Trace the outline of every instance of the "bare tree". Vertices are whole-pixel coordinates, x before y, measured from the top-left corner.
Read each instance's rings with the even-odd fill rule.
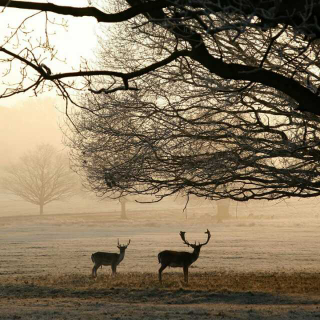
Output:
[[[4,178],[1,179],[1,186],[4,190],[40,207],[40,215],[42,215],[44,206],[53,201],[62,200],[68,198],[74,194],[78,185],[78,181],[74,173],[70,170],[68,161],[64,155],[60,154],[50,145],[43,144],[28,152],[22,156],[18,162],[6,168]]]
[[[317,63],[320,15],[318,11],[320,1],[299,0],[285,1],[228,0],[224,1],[216,0],[187,1],[177,0],[131,0],[117,1],[117,6],[99,9],[91,5],[84,7],[61,6],[46,2],[14,1],[0,0],[0,5],[3,9],[1,14],[6,14],[7,7],[33,11],[26,20],[42,14],[44,18],[44,36],[42,41],[32,42],[24,20],[0,46],[1,62],[7,65],[9,74],[14,63],[18,61],[22,63],[21,80],[7,87],[1,98],[33,90],[36,94],[44,90],[47,84],[54,86],[63,97],[70,100],[70,88],[82,89],[87,88],[96,93],[107,93],[125,90],[137,90],[135,83],[129,84],[133,80],[175,62],[191,61],[219,79],[222,85],[225,79],[230,91],[236,86],[238,90],[242,90],[254,84],[271,88],[293,99],[292,109],[320,114],[319,107],[320,98],[317,92],[319,84]],[[170,39],[170,46],[163,46],[162,55],[155,51],[154,59],[137,59],[137,63],[129,70],[115,67],[111,69],[90,68],[85,64],[81,70],[62,73],[57,73],[44,63],[45,59],[57,59],[57,53],[50,43],[50,32],[49,27],[54,19],[50,19],[50,14],[55,14],[60,16],[93,17],[101,24],[124,24],[129,21],[137,24],[137,30],[142,33],[141,41],[144,37],[144,29],[156,39],[160,31],[165,39]],[[258,30],[264,34],[256,42],[255,49],[248,53],[253,59],[244,63],[239,59],[234,59],[226,52],[220,48],[221,44],[220,36],[230,33],[229,42],[238,46],[238,54],[243,51],[242,41],[253,36]],[[112,80],[111,85],[103,88],[92,87],[93,80],[97,75]],[[82,88],[77,87],[71,79],[83,77]],[[23,34],[27,35],[29,42],[18,41]],[[136,52],[141,52],[142,41],[137,43]],[[278,57],[271,64],[270,59],[274,56]],[[44,56],[43,49],[48,53]]]
[[[310,197],[319,195],[319,117],[292,109],[296,102],[285,94],[258,83],[248,83],[220,79],[197,62],[185,58],[140,77],[135,83],[139,91],[84,96],[82,102],[86,107],[73,114],[74,134],[71,143],[75,168],[84,169],[88,184],[96,193],[104,194],[109,191],[123,195],[132,194],[158,194],[158,199],[180,192],[216,200],[226,198],[243,201],[251,199],[278,199],[284,197]],[[227,29],[212,38],[212,49],[219,42],[219,51],[225,61],[231,64],[236,60],[243,65],[254,64],[258,69],[263,56],[263,50],[257,50],[257,43],[268,50],[268,59],[263,60],[263,65],[270,70],[276,69],[283,74],[292,71],[295,75],[317,61],[310,52],[301,51],[304,39],[295,40],[302,45],[297,47],[290,37],[293,31],[279,26],[277,33],[257,29],[239,36],[235,42],[233,29]],[[108,34],[108,46],[102,46],[99,62],[103,68],[120,67],[130,70],[147,61],[155,61],[172,47],[176,40],[137,19]],[[105,84],[105,78],[98,80],[96,86]],[[141,55],[137,51],[137,46],[143,47]],[[265,46],[272,43],[272,51]]]
[[[119,201],[121,205],[121,219],[127,219],[126,208],[127,199],[125,197],[121,197],[120,199],[119,197]]]
[[[7,64],[9,72],[16,61],[22,62],[21,81],[8,87],[1,98],[32,90],[37,94],[51,84],[68,101],[73,101],[84,110],[71,117],[79,134],[73,143],[75,166],[84,168],[86,177],[93,190],[102,194],[111,191],[122,195],[142,193],[157,194],[161,197],[182,191],[211,199],[231,198],[236,200],[261,199],[276,199],[289,196],[308,197],[319,195],[319,91],[319,0],[267,1],[242,0],[210,1],[184,1],[178,0],[154,1],[126,0],[102,10],[93,7],[77,8],[41,3],[11,1],[9,6],[29,10],[41,10],[47,23],[49,14],[95,17],[100,24],[117,24],[116,37],[111,36],[105,41],[104,62],[100,58],[99,64],[84,64],[79,71],[58,73],[48,65],[43,65],[42,48],[54,59],[56,54],[48,40],[34,47],[34,42],[18,42],[14,48],[10,46],[16,34],[21,35],[21,28],[0,47],[3,57],[2,63]],[[75,101],[70,94],[75,90],[88,89],[92,94]],[[0,0],[0,6],[7,6],[7,1]],[[76,78],[83,80],[80,85]]]
[[[222,222],[224,219],[228,219],[231,217],[229,212],[230,204],[230,200],[228,199],[224,199],[217,201],[216,206],[217,204],[217,216],[218,222]]]

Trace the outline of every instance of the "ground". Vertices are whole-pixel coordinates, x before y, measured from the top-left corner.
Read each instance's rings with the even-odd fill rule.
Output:
[[[234,219],[218,223],[208,209],[196,208],[188,211],[188,221],[179,210],[158,210],[132,211],[128,213],[129,219],[124,221],[119,220],[119,211],[84,213],[51,214],[42,216],[30,215],[0,216],[0,319],[196,319],[320,319],[320,280],[319,231],[320,221],[317,214],[317,207],[299,207],[291,214],[286,213],[286,207],[262,208],[243,214],[239,211]],[[182,269],[166,269],[163,274],[163,285],[159,284],[157,272],[159,265],[157,259],[158,252],[167,249],[192,251],[181,242],[179,231],[186,231],[186,238],[190,241],[205,241],[207,228],[211,231],[212,237],[209,243],[202,248],[199,258],[189,270],[189,285],[184,284]],[[97,280],[91,277],[92,263],[90,257],[93,252],[100,251],[118,252],[116,245],[119,237],[120,244],[132,240],[124,259],[118,267],[116,277],[112,277],[110,267],[99,268]]]
[[[120,275],[115,279],[105,275],[96,280],[91,279],[83,275],[66,273],[56,277],[50,275],[37,277],[20,278],[5,280],[1,285],[0,303],[1,319],[176,319],[305,319],[320,319],[319,275],[276,274],[218,273],[194,274],[192,282],[189,286],[184,285],[177,274],[170,275],[171,279],[161,286],[157,283],[155,274],[137,273],[128,273]]]

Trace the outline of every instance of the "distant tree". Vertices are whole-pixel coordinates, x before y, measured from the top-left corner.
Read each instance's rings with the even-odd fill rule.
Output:
[[[67,159],[64,154],[58,153],[54,147],[48,144],[43,144],[38,146],[34,149],[24,154],[19,161],[4,168],[4,176],[1,180],[1,185],[2,189],[15,195],[20,197],[26,201],[34,204],[40,206],[40,215],[42,215],[44,206],[53,201],[62,200],[69,197],[75,193],[78,184],[76,176],[70,169]]]
[[[230,199],[222,199],[217,201],[217,215],[218,221],[221,221],[225,219],[229,219],[231,216],[229,211],[230,205]]]
[[[204,197],[198,197],[192,194],[191,195],[187,195],[180,192],[176,197],[175,195],[175,202],[182,204],[184,207],[183,211],[185,212],[185,216],[187,220],[188,218],[188,208],[191,207],[199,207],[205,205],[209,206],[212,205],[213,207],[211,200],[203,198]],[[226,198],[227,199],[221,199],[213,202],[216,204],[217,210],[216,216],[217,220],[221,222],[222,220],[231,218],[230,210],[230,199]]]
[[[119,201],[121,205],[121,219],[127,219],[126,210],[126,204],[128,201],[125,197],[121,197],[120,199],[119,197]]]

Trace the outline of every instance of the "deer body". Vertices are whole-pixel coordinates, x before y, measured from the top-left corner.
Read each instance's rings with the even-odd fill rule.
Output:
[[[167,267],[182,267],[183,269],[185,282],[188,283],[188,269],[192,263],[194,263],[198,258],[200,253],[201,247],[209,242],[211,236],[209,230],[207,230],[208,238],[206,242],[202,244],[194,245],[189,243],[185,240],[185,232],[180,232],[180,235],[184,243],[193,248],[194,250],[192,253],[188,252],[165,250],[158,254],[158,260],[161,265],[159,272],[159,281],[162,282],[162,271]]]
[[[188,252],[183,252],[166,250],[159,253],[158,256],[159,263],[164,264],[165,264],[170,267],[183,267],[188,265],[189,266],[198,259],[200,251],[196,252],[195,249],[192,253]]]
[[[91,255],[92,262],[94,263],[94,266],[92,270],[92,276],[95,277],[97,276],[97,272],[98,268],[104,266],[109,266],[110,264],[112,271],[112,275],[116,275],[116,269],[117,267],[124,258],[126,249],[130,243],[129,239],[129,243],[126,245],[121,246],[118,241],[118,247],[120,251],[120,253],[119,253],[97,252]]]

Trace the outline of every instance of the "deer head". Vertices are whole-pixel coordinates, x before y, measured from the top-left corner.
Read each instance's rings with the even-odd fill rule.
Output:
[[[129,239],[129,242],[125,245],[120,245],[119,240],[118,238],[118,245],[117,246],[120,251],[121,252],[125,251],[129,245],[131,241],[131,239]]]
[[[195,244],[190,244],[185,238],[185,234],[186,232],[181,231],[180,234],[180,236],[183,242],[187,245],[191,247],[196,251],[200,251],[201,247],[207,244],[209,241],[211,237],[210,231],[207,229],[208,230],[204,233],[207,234],[207,241],[203,243],[200,243],[200,241],[197,245],[195,241]]]

